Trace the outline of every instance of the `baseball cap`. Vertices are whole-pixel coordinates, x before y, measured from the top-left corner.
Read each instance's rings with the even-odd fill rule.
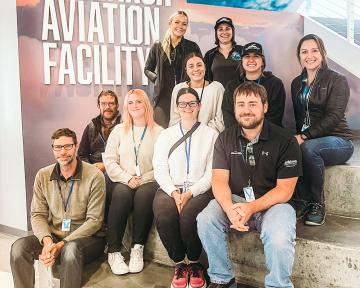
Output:
[[[226,24],[230,26],[230,27],[234,29],[234,26],[231,18],[227,17],[223,17],[219,18],[216,22],[216,23],[214,27],[215,30],[217,30],[218,26],[220,26],[222,24]]]
[[[262,45],[258,43],[254,42],[250,42],[243,47],[242,54],[241,56],[243,56],[249,53],[253,52],[259,55],[263,56],[263,52]]]

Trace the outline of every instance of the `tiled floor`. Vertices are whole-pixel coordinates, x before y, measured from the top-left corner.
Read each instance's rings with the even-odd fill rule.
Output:
[[[169,287],[171,280],[173,271],[171,267],[168,267],[154,263],[147,262],[142,273],[125,275],[126,276],[117,276],[112,274],[104,256],[102,260],[88,265],[83,277],[84,288],[108,288],[112,287],[133,288],[162,288]],[[12,244],[17,238],[17,237],[0,233],[0,278],[1,288],[13,288],[9,258],[10,249]],[[40,273],[41,283],[36,285],[37,288],[48,288],[44,280],[46,272],[43,269]],[[238,286],[238,288],[242,287],[244,288],[249,286]],[[57,283],[56,279],[54,283]]]

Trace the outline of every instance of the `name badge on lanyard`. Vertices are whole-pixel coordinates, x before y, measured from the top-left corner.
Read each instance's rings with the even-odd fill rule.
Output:
[[[71,223],[71,219],[63,219],[62,222],[62,228],[61,230],[65,232],[66,232],[70,231]]]
[[[253,187],[251,186],[247,186],[249,187],[244,187],[243,189],[246,201],[249,202],[251,202],[255,200],[255,196],[254,194]]]
[[[72,194],[75,180],[72,180],[72,183],[69,191],[68,196],[66,201],[64,201],[61,191],[60,189],[60,192],[63,203],[63,205],[65,213],[65,217],[62,221],[62,226],[61,230],[65,232],[66,232],[70,231],[71,227],[71,219],[70,219],[66,217],[69,200]]]
[[[189,140],[188,142],[186,138],[185,141],[185,152],[187,169],[186,174],[186,179],[183,183],[183,192],[186,192],[190,186],[189,179],[190,163],[190,159],[191,141],[191,137],[190,135]],[[185,135],[180,123],[180,129],[181,133],[183,136]]]

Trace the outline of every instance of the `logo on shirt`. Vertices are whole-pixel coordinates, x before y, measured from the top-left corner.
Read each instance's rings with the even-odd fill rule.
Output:
[[[262,157],[263,155],[268,156],[269,156],[269,152],[267,151],[262,151],[261,153]]]
[[[239,53],[236,51],[234,51],[231,55],[231,59],[235,61],[240,61],[241,57],[240,53]]]
[[[297,166],[297,160],[287,160],[284,162],[284,166],[288,168],[294,167]]]

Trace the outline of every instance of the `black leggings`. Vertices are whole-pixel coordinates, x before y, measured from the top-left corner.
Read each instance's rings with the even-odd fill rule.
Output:
[[[170,258],[176,263],[184,260],[186,254],[189,261],[197,261],[200,256],[202,249],[201,243],[197,233],[197,228],[196,217],[207,205],[213,197],[212,191],[210,190],[195,197],[190,198],[182,210],[180,214],[179,214],[173,198],[160,189],[159,189],[155,195],[153,205],[156,227],[160,237],[167,251]]]
[[[151,182],[142,185],[135,189],[132,189],[127,185],[120,183],[114,183],[111,195],[108,195],[111,199],[107,221],[108,225],[107,242],[108,240],[108,252],[110,253],[120,251],[121,245],[125,230],[129,214],[133,209],[133,230],[132,245],[137,244],[145,245],[153,220],[152,204],[156,190],[158,189],[158,184],[155,182]]]

